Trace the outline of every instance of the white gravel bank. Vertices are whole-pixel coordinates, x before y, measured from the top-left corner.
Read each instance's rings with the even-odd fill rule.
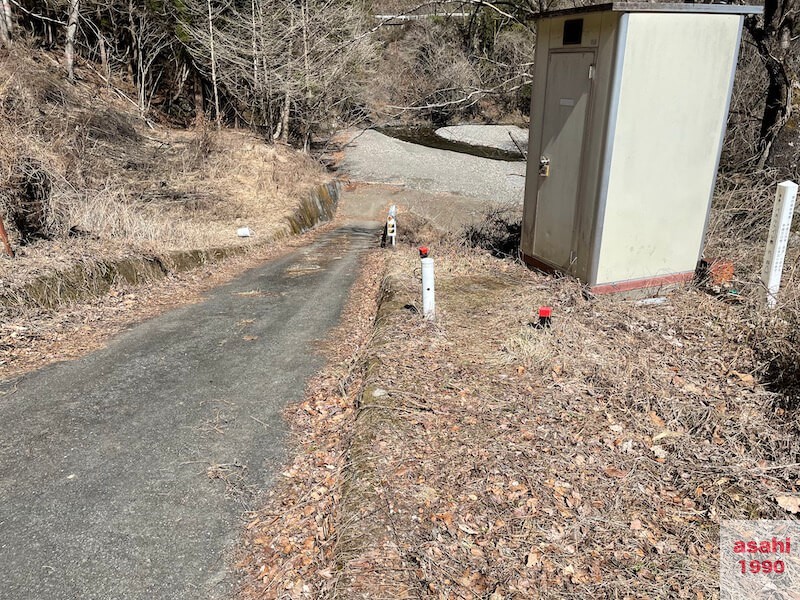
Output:
[[[448,140],[468,144],[495,148],[512,152],[518,152],[518,149],[509,136],[509,133],[523,149],[527,149],[528,137],[528,130],[512,125],[460,125],[439,128],[435,131],[436,135]]]
[[[340,166],[355,181],[396,184],[415,189],[438,193],[450,193],[477,198],[491,202],[503,202],[522,203],[524,193],[525,163],[500,161],[449,151],[430,148],[398,140],[384,135],[374,130],[354,133],[349,144],[345,148],[345,157]]]

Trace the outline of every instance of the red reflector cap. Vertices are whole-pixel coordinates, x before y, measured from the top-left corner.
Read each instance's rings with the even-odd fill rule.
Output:
[[[553,308],[549,307],[544,306],[546,307],[540,307],[539,310],[539,317],[542,318],[547,317],[551,317],[552,313],[552,309]]]

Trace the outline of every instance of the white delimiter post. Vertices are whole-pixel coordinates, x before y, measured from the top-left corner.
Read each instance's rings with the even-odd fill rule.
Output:
[[[423,310],[423,316],[428,319],[433,319],[435,316],[435,298],[434,275],[434,260],[431,258],[421,258],[422,270],[422,288]]]
[[[788,181],[778,184],[772,216],[771,225],[762,268],[761,278],[766,290],[766,302],[768,307],[772,308],[776,305],[786,250],[790,233],[791,224],[798,188],[796,183]]]

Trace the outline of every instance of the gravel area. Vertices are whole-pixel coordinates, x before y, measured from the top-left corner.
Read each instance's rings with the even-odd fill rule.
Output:
[[[344,158],[340,165],[341,170],[349,174],[353,181],[392,184],[429,192],[454,194],[494,202],[522,204],[524,194],[525,163],[493,160],[450,151],[430,148],[394,139],[372,130],[353,133],[344,151]]]
[[[460,125],[438,128],[435,134],[447,140],[473,145],[490,147],[512,152],[518,152],[518,148],[510,138],[509,133],[521,148],[526,149],[528,141],[528,130],[514,125]]]

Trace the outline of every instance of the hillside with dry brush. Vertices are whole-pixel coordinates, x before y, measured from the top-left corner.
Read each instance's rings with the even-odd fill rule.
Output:
[[[314,185],[327,179],[322,169],[307,156],[282,146],[269,146],[252,134],[239,130],[217,130],[202,121],[189,129],[172,129],[156,115],[143,119],[131,98],[135,91],[116,77],[109,84],[88,65],[78,71],[78,81],[71,85],[60,72],[59,57],[18,45],[0,55],[0,212],[4,216],[17,258],[0,260],[0,281],[6,290],[46,271],[64,269],[77,263],[177,250],[189,250],[242,244],[236,233],[237,227],[249,226],[257,239],[266,240],[288,233],[287,217]]]

